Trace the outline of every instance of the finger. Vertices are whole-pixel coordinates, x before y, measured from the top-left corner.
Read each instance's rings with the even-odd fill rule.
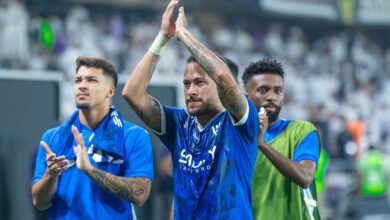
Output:
[[[179,15],[183,15],[184,16],[185,15],[184,8],[182,5],[179,9]]]
[[[67,160],[63,160],[65,161],[61,161],[57,163],[57,166],[62,169],[64,167],[68,165],[69,163],[69,161]]]
[[[73,135],[75,140],[76,140],[76,144],[79,145],[80,143],[80,135],[78,130],[77,127],[76,128],[73,124],[72,126],[72,130],[71,128],[72,132]]]
[[[60,157],[57,157],[52,160],[57,163],[58,163],[65,160],[65,156],[61,155]]]
[[[78,146],[74,147],[74,152],[77,156],[79,152],[79,151],[78,147],[76,147]]]
[[[47,164],[47,168],[51,171],[55,171],[58,166],[57,163],[54,163],[52,162]]]
[[[40,141],[40,143],[44,150],[47,155],[51,153],[53,153],[49,146],[48,146],[46,142],[42,141]]]
[[[72,126],[72,132],[75,139],[76,140],[76,144],[81,146],[82,149],[85,148],[82,136],[79,132],[77,128],[78,127]]]
[[[49,161],[53,161],[56,157],[57,156],[53,153],[50,153],[46,155],[46,161],[48,162]]]
[[[177,5],[179,4],[180,0],[171,0],[167,7],[167,8],[172,9]]]
[[[177,1],[171,1],[171,2],[168,6],[164,14],[164,16],[168,17],[169,19],[170,17],[170,22],[174,21],[173,15],[174,9],[178,4],[179,1],[175,0]]]
[[[172,14],[173,12],[174,7],[179,4],[179,0],[174,0],[170,1],[170,2],[167,7],[165,13],[168,15]]]
[[[49,164],[51,165],[47,167],[49,168],[48,169],[57,173],[59,173],[63,171],[65,167],[66,168],[68,166],[69,162],[66,160],[56,163]]]
[[[184,8],[182,5],[179,9],[179,11],[178,18],[184,17],[181,19],[185,19],[185,15]]]

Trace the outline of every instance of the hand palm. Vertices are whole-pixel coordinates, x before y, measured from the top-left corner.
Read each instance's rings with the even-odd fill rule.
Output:
[[[77,148],[76,153],[77,158],[76,159],[76,163],[77,167],[81,170],[86,170],[87,168],[90,163],[87,151],[85,150],[85,146],[81,147],[79,145],[75,148]]]
[[[76,155],[76,164],[79,169],[83,171],[86,171],[92,166],[89,160],[88,153],[85,147],[84,142],[81,135],[78,131],[78,129],[74,126],[72,126],[72,132],[74,137],[76,141],[77,146],[74,149],[74,151]]]
[[[175,34],[176,30],[176,27],[175,22],[173,16],[173,12],[174,8],[179,2],[179,0],[171,0],[166,9],[166,10],[163,15],[162,20],[160,31],[160,33],[166,36],[167,37],[171,37]]]

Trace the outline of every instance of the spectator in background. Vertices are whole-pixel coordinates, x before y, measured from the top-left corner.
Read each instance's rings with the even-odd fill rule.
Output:
[[[259,110],[262,106],[267,113],[260,116],[260,124],[261,128],[258,137],[258,149],[262,152],[257,158],[253,180],[253,213],[256,219],[260,220],[265,219],[320,219],[318,210],[317,199],[314,177],[316,172],[320,150],[320,139],[318,131],[311,122],[281,119],[279,114],[283,104],[284,92],[284,71],[282,65],[275,60],[262,59],[256,62],[252,63],[245,69],[242,77],[248,96],[254,103]]]
[[[341,125],[341,129],[339,133],[337,134],[336,139],[336,148],[335,152],[334,157],[344,158],[345,159],[354,156],[356,156],[357,149],[357,145],[353,138],[352,134],[349,132],[348,127],[348,121],[346,117],[342,116],[340,116]]]
[[[385,214],[390,215],[390,208],[388,199],[389,171],[389,164],[388,157],[381,151],[377,150],[375,146],[371,145],[365,153],[358,157],[357,164],[360,197],[356,202],[355,210],[359,217],[369,217],[369,215],[374,215],[376,216]]]
[[[30,55],[28,34],[28,30],[29,14],[21,0],[16,0],[12,1],[7,1],[1,11],[0,20],[0,26],[2,31],[0,31],[0,37],[2,45],[0,45],[0,62],[3,58],[3,66],[10,68],[15,68],[20,69],[26,67]]]

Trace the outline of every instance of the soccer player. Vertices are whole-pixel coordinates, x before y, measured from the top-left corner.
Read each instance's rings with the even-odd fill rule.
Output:
[[[254,164],[257,154],[257,135],[259,131],[259,118],[254,105],[244,96],[226,64],[197,40],[188,29],[188,26],[183,7],[179,9],[179,14],[175,24],[173,17],[173,11],[179,0],[171,0],[163,16],[159,34],[149,50],[137,65],[130,76],[123,90],[123,95],[129,104],[148,126],[153,129],[160,139],[170,150],[173,158],[174,196],[174,211],[175,219],[253,219],[251,207],[251,186]],[[186,64],[183,77],[184,89],[187,110],[173,107],[162,106],[158,101],[147,93],[146,89],[163,49],[173,35],[190,51],[191,55]]]
[[[147,132],[142,128],[122,119],[120,113],[114,108],[109,105],[111,98],[114,94],[117,82],[117,72],[109,61],[100,58],[88,57],[80,57],[76,60],[77,65],[74,86],[75,99],[78,110],[63,124],[45,132],[41,141],[37,157],[32,189],[33,205],[40,210],[44,210],[50,207],[50,219],[134,219],[133,204],[140,206],[145,202],[149,195],[153,173],[152,152],[150,138]]]
[[[318,219],[319,217],[317,205],[314,178],[318,161],[320,149],[320,140],[318,132],[311,122],[281,119],[279,115],[283,102],[284,94],[284,71],[281,64],[275,60],[262,59],[256,62],[252,63],[245,69],[242,77],[248,97],[253,101],[257,108],[265,107],[266,115],[260,115],[260,124],[261,128],[258,137],[258,147],[260,151],[256,162],[253,183],[253,210],[255,219]]]

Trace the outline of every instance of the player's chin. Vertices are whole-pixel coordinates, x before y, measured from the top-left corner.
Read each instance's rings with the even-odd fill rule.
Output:
[[[195,109],[191,108],[187,108],[188,114],[192,116],[196,116],[197,115],[197,111]]]
[[[194,116],[199,116],[199,111],[200,113],[199,108],[195,107],[187,107],[187,111],[189,115]]]
[[[76,104],[77,108],[82,109],[89,109],[90,107],[89,103],[80,102],[76,102]]]
[[[200,108],[199,107],[196,103],[192,102],[188,103],[187,104],[187,108],[188,112],[196,111]]]

